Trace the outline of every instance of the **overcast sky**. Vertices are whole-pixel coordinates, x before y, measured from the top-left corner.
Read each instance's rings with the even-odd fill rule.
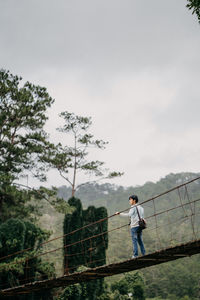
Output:
[[[92,131],[96,137],[110,142],[105,150],[96,152],[90,155],[105,162],[108,169],[126,172],[124,176],[111,182],[125,186],[140,185],[148,181],[156,181],[170,173],[189,171],[199,173],[200,149],[200,101],[199,96],[200,54],[200,26],[196,17],[185,7],[186,1],[178,0],[58,0],[0,0],[0,57],[1,67],[22,76],[24,80],[47,87],[49,94],[55,99],[55,103],[49,112],[49,121],[46,128],[56,142],[61,138],[63,143],[67,143],[67,138],[59,136],[55,129],[60,124],[59,113],[66,110],[85,116],[91,116],[93,121]],[[63,185],[64,182],[57,173],[50,173],[48,185]]]

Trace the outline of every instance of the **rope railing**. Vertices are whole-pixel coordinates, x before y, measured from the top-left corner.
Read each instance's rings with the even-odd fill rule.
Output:
[[[0,258],[0,272],[5,267],[9,268],[12,273],[12,265],[23,264],[24,274],[18,280],[17,285],[41,279],[48,276],[40,273],[37,277],[31,275],[35,269],[39,258],[43,259],[49,255],[59,251],[63,251],[63,256],[67,262],[65,268],[63,268],[63,274],[68,274],[76,270],[82,265],[86,266],[99,265],[105,263],[105,259],[96,259],[95,252],[101,247],[106,249],[106,244],[105,237],[109,237],[110,243],[116,245],[116,236],[118,241],[120,239],[128,242],[127,252],[127,256],[122,257],[127,259],[130,258],[130,253],[132,246],[130,237],[127,231],[123,231],[130,224],[126,221],[122,221],[119,215],[113,214],[107,217],[90,223],[65,234],[46,241],[36,247],[40,249],[37,254],[34,254],[34,247],[30,247],[7,255]],[[198,183],[200,176],[185,183],[183,183],[167,191],[139,203],[138,204],[142,205],[147,213],[146,220],[148,225],[144,232],[144,239],[151,239],[152,244],[147,251],[149,252],[156,251],[175,243],[181,242],[186,239],[188,241],[197,240],[199,232],[198,226],[200,226],[198,222],[198,217],[200,213],[200,197],[196,197],[196,199],[192,199],[190,189],[194,188],[193,183]],[[77,233],[96,225],[100,227],[98,233],[75,241],[56,248],[45,250],[45,247],[50,247],[51,243],[64,238],[69,237]],[[84,263],[80,264],[69,265],[71,257],[84,257]],[[187,221],[190,230],[187,235],[182,228]],[[113,255],[110,254],[109,248],[107,252],[107,259],[110,264],[113,260]],[[109,221],[109,229],[104,232],[102,224]],[[118,226],[114,226],[110,219],[115,217],[119,222]],[[162,205],[164,201],[169,201],[171,207],[167,207]],[[99,242],[95,242],[95,246],[91,243],[99,238],[103,239]],[[130,207],[120,211],[120,213],[130,210]],[[10,287],[0,284],[1,289]],[[176,211],[176,219],[172,216]],[[23,255],[28,255],[24,261]],[[197,194],[200,195],[200,186]],[[74,248],[77,252],[72,252]],[[65,250],[70,249],[69,253]],[[118,251],[117,244],[116,251]]]
[[[44,242],[39,245],[38,247],[42,247],[42,246],[58,239],[60,239],[75,233],[86,228],[102,222],[116,216],[116,214],[113,214],[107,217],[96,221],[88,224],[79,228],[68,233],[57,237]],[[154,200],[175,190],[178,190],[178,191],[180,195],[180,191],[179,191],[180,188],[190,184],[191,183],[200,179],[200,177],[198,177],[196,178],[191,180],[187,182],[173,188],[160,194],[141,202],[140,205],[142,205],[153,200]],[[3,257],[0,257],[0,261],[9,257],[11,257],[15,255],[21,254],[34,248],[35,247],[30,247],[28,248]],[[129,210],[130,208],[130,207],[123,210],[119,211],[119,213],[122,213]],[[34,190],[35,192],[37,191],[35,190]]]

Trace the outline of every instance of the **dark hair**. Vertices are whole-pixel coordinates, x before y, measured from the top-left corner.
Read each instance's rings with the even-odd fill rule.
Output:
[[[138,196],[136,195],[131,195],[130,197],[129,195],[129,200],[132,199],[136,201],[137,204],[138,202]]]

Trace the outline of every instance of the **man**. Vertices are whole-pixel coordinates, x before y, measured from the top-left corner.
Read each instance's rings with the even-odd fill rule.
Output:
[[[142,255],[145,255],[145,250],[142,238],[142,230],[139,226],[139,219],[138,212],[139,212],[140,218],[143,219],[144,217],[144,210],[142,206],[138,205],[136,210],[136,204],[138,203],[138,199],[137,195],[133,195],[129,197],[129,202],[131,206],[131,208],[128,213],[122,213],[116,212],[117,215],[118,213],[121,217],[122,216],[130,217],[131,221],[130,225],[131,229],[131,233],[133,246],[133,254],[135,254],[131,257],[134,258],[138,256],[138,244],[139,244]]]

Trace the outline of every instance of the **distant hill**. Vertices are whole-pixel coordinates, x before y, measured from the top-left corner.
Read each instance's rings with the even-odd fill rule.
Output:
[[[170,189],[176,186],[186,182],[196,177],[200,176],[200,173],[191,173],[180,173],[174,174],[172,173],[161,179],[155,183],[151,182],[150,181],[141,186],[131,186],[127,188],[108,183],[104,184],[88,184],[81,187],[77,192],[75,197],[80,198],[85,209],[86,208],[91,205],[93,205],[97,207],[101,206],[105,206],[108,210],[109,214],[125,209],[129,205],[128,198],[131,194],[136,193],[139,197],[140,201],[143,201]],[[71,191],[70,187],[65,186],[61,186],[58,190],[58,196],[63,199],[68,200],[71,195]]]
[[[93,204],[95,207],[104,206],[108,209],[108,215],[112,215],[115,212],[129,208],[129,203],[128,199],[130,195],[134,193],[138,195],[141,202],[181,184],[191,180],[200,176],[200,173],[188,173],[170,174],[156,182],[147,182],[141,186],[133,186],[126,188],[112,184],[88,184],[82,187],[77,191],[76,195],[82,202],[84,209]],[[200,277],[200,255],[196,255],[191,258],[184,258],[175,262],[168,263],[141,270],[146,282],[146,293],[148,298],[167,299],[170,294],[171,299],[182,299],[181,297],[186,296],[184,299],[197,299],[199,279]],[[129,228],[127,227],[119,232],[113,231],[109,238],[109,247],[107,253],[107,262],[110,263],[130,258],[132,251],[132,245],[130,237]],[[63,218],[64,215],[53,212],[52,208],[45,207],[45,214],[40,224],[45,228],[45,223],[52,223],[50,228],[53,232],[53,237],[58,236],[62,236]],[[151,252],[155,243],[154,236],[145,231],[144,234],[144,240],[147,251]],[[71,189],[66,186],[61,186],[58,190],[58,197],[68,200],[71,196]],[[109,219],[109,229],[128,223],[124,218],[116,217]],[[58,275],[62,269],[62,252],[56,256],[52,256],[52,260],[57,264]],[[199,198],[200,194],[200,184],[198,181],[191,191],[193,197]],[[165,233],[168,234],[168,228],[164,227],[161,233],[161,239],[165,240]],[[188,233],[187,224],[183,224],[180,231],[184,234]],[[121,276],[114,276],[107,279],[107,282],[113,282]],[[145,214],[150,214],[151,207],[146,206],[145,209]],[[62,239],[55,242],[58,247],[62,247]],[[160,200],[160,208],[164,209],[166,204]],[[174,198],[168,200],[177,201]],[[174,218],[178,217],[175,213]],[[198,208],[200,213],[200,206]],[[176,231],[176,227],[173,229]]]

